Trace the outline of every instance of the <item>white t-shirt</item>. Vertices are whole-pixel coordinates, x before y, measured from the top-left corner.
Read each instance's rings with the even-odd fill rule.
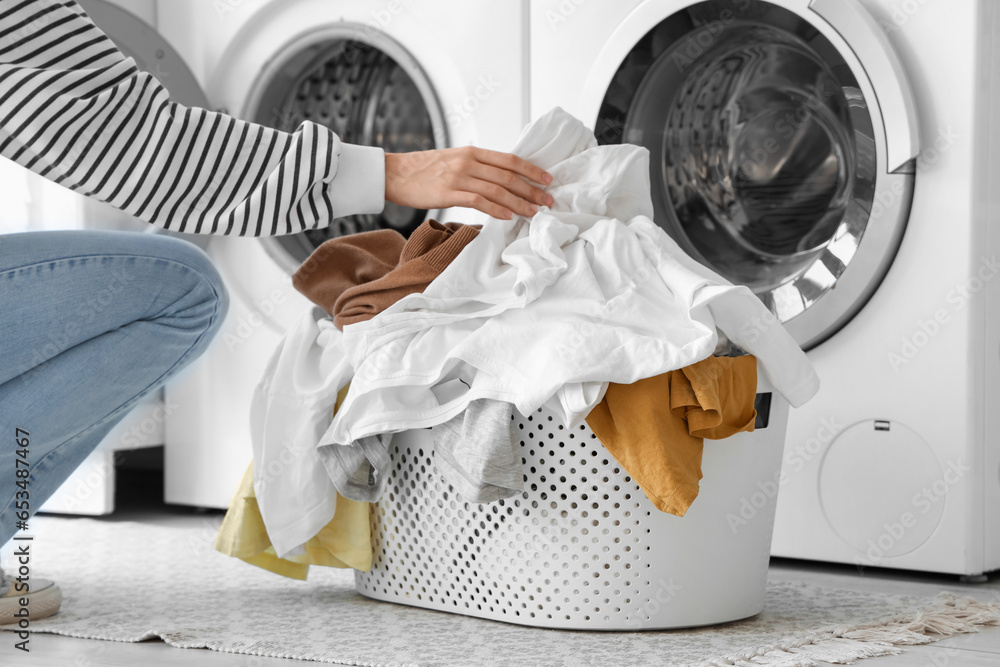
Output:
[[[511,402],[525,415],[548,403],[568,426],[581,422],[602,397],[608,382],[630,383],[695,363],[713,354],[720,329],[733,342],[754,355],[776,389],[794,405],[801,405],[818,391],[818,377],[798,345],[747,287],[735,286],[690,258],[653,220],[647,150],[633,145],[598,146],[590,129],[558,107],[528,127],[512,152],[551,172],[555,180],[548,190],[556,202],[531,219],[485,220],[482,232],[422,294],[409,295],[369,321],[346,326],[342,343],[356,372],[346,399],[319,446],[348,445],[361,437],[437,425],[461,412],[470,401],[485,398]]]
[[[319,307],[311,307],[289,330],[273,354],[255,391],[251,407],[251,428],[254,463],[254,488],[259,510],[271,543],[280,558],[293,554],[332,520],[336,510],[337,492],[319,457],[316,446],[325,430],[329,426],[339,390],[349,382],[353,373],[341,344],[342,334]]]

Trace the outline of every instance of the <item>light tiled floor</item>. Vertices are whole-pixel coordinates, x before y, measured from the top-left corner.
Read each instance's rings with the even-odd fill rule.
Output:
[[[197,667],[289,667],[289,660],[227,654],[208,650],[176,649],[160,641],[150,641],[134,644],[76,639],[53,635],[35,635],[32,639],[32,651],[27,655],[13,648],[12,636],[2,632],[0,636],[0,665],[37,665],[41,667],[152,666],[172,667],[178,665]],[[944,589],[983,600],[1000,601],[1000,572],[993,573],[986,583],[966,584],[951,576],[888,570],[868,569],[861,573],[855,567],[773,558],[769,575],[772,580],[800,580],[826,586],[898,594],[933,596]],[[1000,667],[1000,626],[977,633],[943,640],[927,646],[908,647],[902,655],[868,659],[862,662],[873,667]],[[117,506],[132,509],[120,510],[106,520],[142,521],[164,525],[184,525],[201,519],[199,514],[187,508],[173,508],[129,498]]]

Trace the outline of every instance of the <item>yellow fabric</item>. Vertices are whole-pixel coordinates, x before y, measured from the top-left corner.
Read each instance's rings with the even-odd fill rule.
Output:
[[[756,360],[753,356],[711,357],[688,367],[627,385],[610,384],[604,399],[587,417],[587,423],[605,446],[642,489],[658,509],[682,517],[698,494],[704,438],[721,439],[742,431],[753,431],[756,417],[754,406],[757,385]]]
[[[305,544],[305,554],[279,559],[270,542],[258,507],[253,485],[253,462],[251,461],[232,498],[216,538],[214,548],[222,553],[284,576],[297,579],[307,579],[309,564],[369,571],[372,561],[369,515],[370,504],[347,499],[338,494],[335,517]],[[340,390],[334,412],[340,407],[350,385]]]

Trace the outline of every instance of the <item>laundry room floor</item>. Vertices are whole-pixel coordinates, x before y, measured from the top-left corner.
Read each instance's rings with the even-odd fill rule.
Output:
[[[78,639],[52,634],[39,634],[32,638],[30,655],[16,650],[10,634],[0,632],[0,663],[52,667],[132,666],[142,664],[170,667],[177,665],[216,667],[264,667],[290,665],[289,660],[223,653],[211,650],[179,649],[157,640],[138,643],[125,643]],[[986,582],[973,584],[959,582],[958,577],[870,568],[860,573],[856,567],[785,559],[772,559],[769,574],[771,581],[801,581],[821,586],[898,595],[933,596],[943,590],[993,601],[1000,601],[1000,572],[993,573]],[[972,667],[1000,665],[1000,627],[988,627],[975,634],[958,636],[922,646],[906,647],[902,655],[870,658],[862,662],[878,667]],[[221,516],[222,512],[215,510],[200,511],[189,508],[163,505],[156,499],[162,497],[155,479],[152,483],[140,473],[133,473],[130,477],[120,476],[116,504],[119,509],[104,521],[133,521],[172,527],[190,527],[204,522],[206,515]]]

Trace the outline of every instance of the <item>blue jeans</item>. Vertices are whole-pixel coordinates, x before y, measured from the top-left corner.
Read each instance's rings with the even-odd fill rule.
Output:
[[[228,297],[221,278],[205,254],[193,244],[166,236],[120,232],[72,231],[0,235],[0,547],[17,533],[18,507],[25,497],[17,482],[27,480],[29,514],[37,510],[140,400],[202,354],[221,325],[228,307]],[[27,438],[26,467],[15,462],[17,429]]]

